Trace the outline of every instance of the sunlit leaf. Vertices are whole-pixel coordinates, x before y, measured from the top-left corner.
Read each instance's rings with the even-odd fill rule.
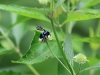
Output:
[[[79,11],[75,11],[67,13],[66,16],[67,17],[66,20],[61,24],[64,24],[70,21],[76,21],[87,20],[96,18],[100,18],[100,10],[77,10]]]
[[[100,63],[98,63],[90,67],[84,69],[80,72],[86,71],[91,69],[100,68]]]
[[[72,66],[73,66],[73,60],[74,54],[73,50],[72,45],[71,35],[68,33],[65,41],[64,44],[63,49],[64,47],[64,51],[66,55],[66,57]]]
[[[5,10],[11,12],[13,12],[20,15],[26,16],[32,18],[43,20],[49,22],[49,20],[39,9],[35,8],[30,8],[21,6],[13,5],[8,5],[0,4],[0,9]]]

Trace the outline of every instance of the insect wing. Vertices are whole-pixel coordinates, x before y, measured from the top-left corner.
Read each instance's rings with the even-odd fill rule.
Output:
[[[44,31],[44,29],[40,26],[37,25],[36,28],[38,30]]]

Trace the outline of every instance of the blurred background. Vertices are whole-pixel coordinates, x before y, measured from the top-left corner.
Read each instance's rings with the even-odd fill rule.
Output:
[[[23,55],[28,51],[31,41],[34,35],[33,30],[35,30],[36,24],[41,25],[41,26],[49,31],[51,31],[52,36],[53,34],[51,27],[51,24],[44,21],[39,20],[25,17],[18,15],[14,13],[7,12],[2,10],[0,10],[0,27],[6,34],[7,32],[10,38],[14,43],[16,46],[18,45]],[[100,19],[93,19],[91,20],[79,21],[75,23],[75,24],[72,31],[72,38],[75,37],[100,37]],[[80,52],[85,54],[91,62],[92,63],[89,63],[85,64],[82,68],[93,65],[94,64],[98,62],[100,62],[100,45],[98,44],[91,43],[75,42],[73,40],[73,48],[76,54]],[[31,74],[31,71],[23,64],[16,64],[11,62],[11,60],[15,60],[15,61],[19,59],[20,58],[15,52],[11,51],[11,52],[4,54],[0,55],[0,71],[6,71],[13,70],[19,72]],[[57,75],[57,65],[59,64],[57,60],[54,58],[50,58],[45,61],[41,63],[32,65],[36,68],[36,70],[42,75]],[[39,0],[0,0],[0,4],[15,4],[21,6],[32,7],[36,7],[41,8],[41,6],[38,1]],[[90,7],[96,9],[100,9],[100,4],[97,4],[97,5]],[[57,27],[57,31],[58,33],[59,39],[64,39],[60,34],[60,32],[58,28]],[[94,69],[96,70],[94,74],[95,75],[99,75],[100,71],[100,69]],[[88,73],[92,71],[93,70],[86,72],[85,72],[82,74],[92,75]],[[78,64],[75,64],[75,68],[77,69]],[[22,21],[20,23],[16,25],[16,22]],[[61,19],[65,18],[66,17],[62,15]],[[65,31],[64,26],[63,27],[63,31]]]

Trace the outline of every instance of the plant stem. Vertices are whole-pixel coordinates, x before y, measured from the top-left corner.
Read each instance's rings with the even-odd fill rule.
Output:
[[[0,32],[1,32],[5,39],[7,39],[7,40],[11,46],[12,48],[13,46],[15,51],[21,58],[22,56],[22,55],[18,47],[16,49],[16,47],[9,37],[5,34],[7,33],[3,33],[5,32],[0,28]],[[24,64],[36,75],[41,75],[33,68],[35,67],[30,66],[32,65]]]
[[[77,73],[75,74],[78,75],[79,74],[82,66],[82,64],[79,64],[79,68]]]
[[[66,67],[63,63],[64,62],[60,61],[60,59],[54,54],[49,45],[47,41],[46,42],[46,43],[50,51],[54,56],[61,64],[69,73],[71,73]]]
[[[52,7],[52,11],[51,11],[50,20],[51,20],[51,25],[52,25],[53,33],[54,33],[59,48],[65,61],[66,61],[67,65],[65,65],[68,66],[72,75],[76,75],[75,72],[69,63],[67,58],[67,59],[62,47],[57,36],[56,31],[54,26],[54,22],[53,22],[53,7]],[[53,0],[52,0],[52,4],[53,4]],[[53,6],[53,5],[52,6]]]
[[[53,21],[53,19],[51,19],[51,23],[55,37],[57,42],[58,46],[59,47],[63,57],[67,64],[72,74],[73,75],[73,70],[66,57],[62,47],[58,39],[55,29]]]

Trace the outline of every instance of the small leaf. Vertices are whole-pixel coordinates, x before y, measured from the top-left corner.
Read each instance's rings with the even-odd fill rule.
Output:
[[[73,66],[73,60],[74,54],[73,50],[72,45],[71,35],[68,33],[65,41],[64,44],[63,49],[64,47],[64,51],[66,55],[66,57],[72,66]]]
[[[11,12],[13,12],[20,15],[26,16],[32,18],[43,20],[49,22],[50,22],[48,18],[44,15],[45,14],[41,12],[44,12],[36,8],[30,8],[21,6],[13,5],[8,5],[0,4],[0,9],[5,10]]]
[[[77,10],[79,11],[75,11],[67,13],[66,17],[68,18],[62,23],[62,25],[68,22],[73,21],[78,21],[91,19],[98,18],[100,18],[100,10]]]
[[[19,72],[9,71],[8,71],[2,71],[1,73],[0,71],[0,75],[24,75]]]
[[[73,38],[73,41],[86,42],[91,43],[95,43],[100,44],[100,37],[86,37],[82,38]]]
[[[56,10],[60,5],[61,7],[61,4],[66,0],[58,0],[56,4],[55,5],[54,10]]]
[[[21,59],[17,61],[13,61],[13,62],[18,63],[33,64],[42,62],[50,57],[54,57],[50,51],[46,43],[42,42],[38,43],[36,43],[31,46],[29,50]],[[55,41],[49,41],[48,43],[51,49],[55,54],[57,57],[61,57],[61,55],[58,47]],[[56,48],[55,49],[55,47],[56,47]]]
[[[82,0],[83,6],[82,8],[86,8],[92,6],[93,6],[100,3],[100,0]]]
[[[86,71],[91,69],[100,68],[100,63],[98,63],[90,67],[84,69],[80,72]]]

